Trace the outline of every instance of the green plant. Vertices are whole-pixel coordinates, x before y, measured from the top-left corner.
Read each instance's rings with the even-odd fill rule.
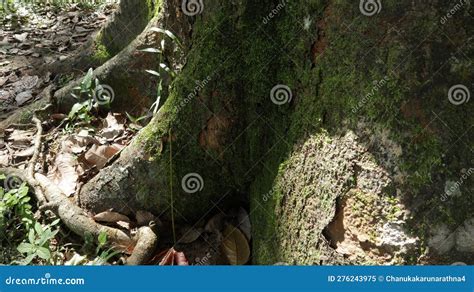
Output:
[[[28,195],[28,188],[24,182],[18,188],[9,190],[5,194],[5,189],[0,186],[0,241],[6,240],[9,242],[14,242],[18,240],[18,238],[22,239],[27,230],[29,230],[33,224],[33,216],[32,207],[30,203],[30,198]],[[6,180],[8,178],[1,174],[0,179]],[[10,230],[7,235],[6,230]]]
[[[26,255],[25,259],[17,263],[22,265],[26,265],[35,259],[42,260],[46,261],[47,263],[51,263],[52,256],[50,248],[51,241],[55,236],[58,233],[59,229],[53,230],[52,227],[59,223],[59,218],[52,223],[46,226],[42,226],[39,222],[34,223],[34,228],[30,228],[28,235],[28,240],[20,244],[17,248],[19,252]]]
[[[80,85],[74,88],[74,91],[71,95],[79,101],[73,105],[69,113],[66,126],[66,130],[73,128],[76,123],[80,122],[88,124],[94,119],[93,111],[98,112],[100,106],[109,106],[110,101],[104,103],[104,101],[99,102],[96,97],[96,95],[101,85],[98,79],[94,77],[94,73],[92,68],[88,70],[86,75],[81,82]]]
[[[155,115],[158,111],[164,88],[168,89],[170,85],[172,80],[176,77],[177,71],[175,70],[165,62],[166,38],[163,38],[160,44],[160,48],[147,48],[140,50],[143,52],[158,54],[159,62],[159,66],[158,71],[152,70],[144,70],[148,73],[159,78],[159,81],[157,87],[157,94],[156,99],[152,106],[151,105],[150,111]],[[179,38],[170,31],[159,28],[154,27],[149,30],[162,34],[172,40],[173,44],[175,45],[174,50],[177,51],[182,52],[184,48]],[[169,77],[170,81],[166,81]]]
[[[119,253],[112,248],[104,249],[107,245],[107,235],[105,232],[101,232],[97,239],[98,244],[95,248],[95,252],[90,251],[94,244],[94,240],[92,236],[86,236],[85,244],[83,250],[86,255],[82,255],[75,253],[73,257],[64,264],[69,265],[75,265],[73,266],[82,265],[105,265],[108,261]],[[93,253],[94,259],[89,261],[87,254],[91,254],[89,253]]]

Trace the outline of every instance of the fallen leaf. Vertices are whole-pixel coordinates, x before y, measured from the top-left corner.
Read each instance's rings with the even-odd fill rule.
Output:
[[[111,145],[101,145],[99,146],[94,144],[85,154],[85,160],[91,165],[95,166],[99,170],[103,168],[111,158],[121,150],[123,146],[117,144]]]
[[[177,265],[180,266],[188,266],[189,264],[189,263],[183,252],[176,252],[175,255],[174,259]]]
[[[118,224],[117,225],[127,230],[130,230],[131,229],[131,225],[130,222],[122,221],[118,221],[114,223]]]
[[[18,34],[13,35],[13,37],[16,41],[21,42],[25,41],[28,35],[28,33],[24,32],[26,33]]]
[[[116,118],[112,113],[109,113],[105,120],[104,121],[104,127],[101,131],[100,134],[109,141],[112,141],[119,136],[125,131],[125,127],[124,124],[119,123]]]
[[[183,252],[177,252],[174,248],[170,248],[170,249],[164,251],[155,256],[152,262],[157,260],[161,258],[161,260],[158,265],[162,266],[167,265],[168,265],[188,266],[190,264],[189,263]]]
[[[75,191],[79,177],[79,176],[76,170],[78,163],[76,159],[72,154],[68,153],[59,153],[54,162],[54,166],[49,173],[48,176],[63,192],[65,195],[69,196],[75,193]]]
[[[63,152],[78,154],[81,153],[86,150],[87,147],[92,144],[98,144],[97,140],[91,136],[87,130],[83,130],[78,133],[78,134],[67,137],[62,143],[62,148]]]
[[[244,265],[249,260],[250,254],[250,250],[249,245],[247,240],[241,231],[237,228],[229,224],[228,223],[223,233],[224,237],[221,245],[223,253],[225,254],[231,265]]]
[[[95,215],[93,218],[96,221],[101,222],[112,223],[116,223],[120,221],[126,222],[130,222],[130,219],[126,216],[122,214],[116,212],[110,211],[106,211]]]

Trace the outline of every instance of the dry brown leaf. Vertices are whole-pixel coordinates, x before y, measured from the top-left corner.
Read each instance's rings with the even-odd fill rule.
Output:
[[[87,130],[83,130],[78,133],[78,134],[67,137],[62,143],[62,151],[65,152],[70,153],[79,154],[85,151],[88,146],[92,144],[98,144],[97,140],[91,136]]]
[[[248,262],[250,255],[250,250],[249,245],[247,240],[241,231],[237,228],[233,226],[228,224],[223,232],[224,238],[221,245],[223,253],[225,254],[231,265],[243,265]]]
[[[123,229],[129,230],[131,229],[131,225],[130,222],[122,221],[117,221],[116,224],[120,227],[125,228]]]
[[[95,215],[93,218],[96,221],[101,222],[112,223],[116,223],[121,221],[126,222],[130,222],[130,219],[126,216],[122,214],[116,212],[110,211],[106,211]]]
[[[100,134],[109,141],[112,141],[119,136],[124,133],[125,129],[125,127],[123,123],[119,123],[115,116],[111,113],[110,112],[104,121],[105,125],[104,124],[104,129],[101,130]]]
[[[35,136],[35,131],[29,130],[17,130],[15,129],[8,137],[8,141],[12,142],[12,144],[17,145],[30,145],[33,140],[34,134]]]
[[[54,166],[49,173],[48,176],[52,181],[54,183],[62,190],[65,195],[69,196],[75,193],[75,191],[79,177],[79,176],[76,170],[78,163],[76,159],[72,154],[68,153],[59,153],[54,162]]]
[[[94,144],[91,149],[88,150],[85,154],[85,160],[91,165],[95,166],[99,170],[103,168],[111,158],[121,150],[123,146],[118,144],[110,145],[101,145],[99,146]]]
[[[162,257],[161,261],[159,262],[159,266],[168,265],[188,266],[190,264],[189,263],[183,252],[178,252],[173,248],[169,248],[171,249],[166,250],[155,256],[152,262]]]
[[[23,158],[29,157],[33,156],[34,152],[34,146],[28,148],[17,152],[13,155],[14,157]]]

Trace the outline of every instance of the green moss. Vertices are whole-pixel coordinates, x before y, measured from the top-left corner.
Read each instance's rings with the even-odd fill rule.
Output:
[[[103,38],[101,33],[99,33],[99,34],[96,38],[94,44],[94,49],[93,53],[92,58],[95,62],[104,63],[108,60],[113,56],[109,51],[107,47],[103,44]]]
[[[274,28],[265,28],[269,35],[281,37],[290,45],[284,46],[285,55],[279,57],[281,66],[277,66],[277,79],[292,87],[296,102],[291,111],[280,111],[279,115],[289,115],[291,125],[283,136],[290,145],[322,129],[327,129],[331,135],[337,133],[344,121],[351,128],[357,131],[357,125],[361,120],[371,127],[379,127],[390,131],[390,138],[403,147],[403,153],[396,165],[405,175],[404,185],[398,185],[404,195],[401,199],[423,198],[426,211],[417,213],[414,220],[426,222],[447,221],[458,225],[466,219],[473,206],[467,195],[473,186],[471,182],[464,182],[464,197],[452,198],[448,203],[440,204],[439,196],[444,192],[444,181],[448,178],[456,181],[462,168],[470,168],[465,153],[471,153],[468,146],[472,138],[457,140],[464,133],[465,125],[474,123],[473,117],[468,115],[473,103],[456,108],[448,102],[447,93],[452,84],[471,84],[472,72],[467,74],[465,59],[457,55],[455,60],[445,52],[453,49],[446,46],[446,40],[435,32],[439,17],[449,8],[448,4],[422,4],[415,12],[408,4],[397,1],[384,1],[381,15],[372,17],[361,16],[357,5],[346,1],[333,1],[327,14],[326,25],[323,29],[327,44],[322,55],[311,62],[312,56],[308,56],[311,45],[317,38],[314,33],[318,30],[315,24],[322,20],[324,6],[309,4],[309,9],[290,4],[274,20]],[[278,205],[276,199],[262,210],[256,207],[254,218],[258,235],[270,233],[282,218],[274,218],[273,214]],[[274,175],[262,174],[252,185],[251,197],[257,197],[273,188],[278,181]],[[461,17],[443,27],[443,31],[449,31],[461,47],[469,28],[459,30],[455,27],[474,26]],[[262,248],[266,251],[256,254],[256,263],[270,263],[279,253],[278,245],[273,251],[270,247]],[[309,32],[296,25],[308,16],[314,21]],[[266,157],[265,161],[280,161],[286,156],[283,150],[279,155]],[[254,245],[256,251],[266,242],[257,235]],[[462,51],[472,57],[474,51],[471,43]],[[427,233],[427,224],[419,227],[418,234]],[[286,166],[273,166],[284,173]],[[397,22],[403,10],[404,22]],[[420,35],[429,36],[421,43]],[[452,80],[446,80],[445,76],[451,76]],[[279,120],[287,121],[285,116]],[[382,86],[376,86],[382,81]]]

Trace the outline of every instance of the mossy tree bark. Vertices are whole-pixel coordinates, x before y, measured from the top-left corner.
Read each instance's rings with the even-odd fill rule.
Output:
[[[254,263],[271,264],[282,261],[294,264],[419,262],[430,239],[430,227],[445,222],[452,235],[472,214],[472,180],[464,180],[459,192],[444,201],[440,199],[448,182],[459,180],[472,163],[472,101],[456,106],[448,98],[449,89],[458,83],[472,89],[472,71],[473,43],[467,41],[474,25],[472,6],[466,5],[453,17],[442,21],[452,5],[441,1],[418,3],[385,0],[377,15],[365,16],[357,3],[334,1],[228,1],[206,0],[201,13],[191,17],[182,12],[182,0],[164,0],[153,24],[172,31],[185,41],[186,62],[160,111],[113,165],[105,169],[83,187],[79,196],[81,205],[93,211],[102,211],[112,207],[125,213],[146,209],[168,219],[173,206],[178,221],[192,223],[211,214],[213,210],[237,203],[249,203],[253,225]],[[156,81],[144,73],[157,61],[136,50],[159,40],[146,31],[98,71],[99,78],[114,88],[117,94],[116,107],[122,110],[153,97]],[[348,201],[354,206],[363,205],[360,211],[344,208],[355,227],[349,232],[356,237],[352,241],[336,240],[328,227]],[[398,249],[393,242],[385,242],[380,228],[389,224],[398,224],[409,242],[415,235],[419,237],[412,249]],[[343,243],[369,254],[349,257],[337,247]],[[191,176],[198,179],[196,193],[182,183]],[[466,253],[457,253],[454,246],[446,258],[466,260]],[[428,253],[428,262],[434,263],[444,261]]]

